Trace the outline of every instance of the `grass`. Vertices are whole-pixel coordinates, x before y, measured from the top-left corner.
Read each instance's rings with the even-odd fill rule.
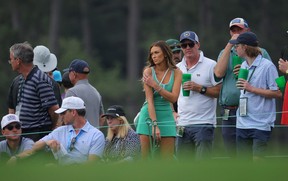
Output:
[[[226,159],[216,159],[208,161],[197,162],[189,160],[183,161],[158,161],[160,160],[140,161],[131,163],[111,164],[106,164],[102,163],[89,165],[77,165],[63,166],[55,165],[51,166],[45,165],[35,160],[30,160],[20,164],[14,165],[2,165],[0,169],[0,176],[1,180],[7,179],[12,180],[47,181],[55,180],[60,180],[79,181],[79,179],[83,181],[90,180],[133,180],[137,181],[158,180],[172,181],[188,180],[207,181],[212,179],[215,180],[234,180],[232,181],[255,180],[267,181],[276,180],[278,181],[287,180],[286,171],[288,158],[270,158],[260,162],[257,162]]]

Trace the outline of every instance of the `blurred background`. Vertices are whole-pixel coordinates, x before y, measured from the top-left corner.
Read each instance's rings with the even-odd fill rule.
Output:
[[[247,20],[251,30],[257,34],[261,46],[267,50],[277,68],[281,50],[288,42],[288,20],[288,0],[257,0],[251,1],[243,0],[159,0],[46,0],[10,0],[8,1],[0,1],[0,73],[1,80],[0,89],[0,117],[6,114],[8,109],[6,103],[9,85],[17,73],[12,71],[8,63],[10,46],[16,43],[27,41],[34,47],[38,45],[45,45],[58,57],[58,70],[62,70],[68,67],[71,61],[76,58],[85,59],[91,66],[90,83],[97,88],[102,96],[105,109],[114,103],[123,105],[131,122],[144,102],[144,94],[140,80],[143,68],[145,65],[149,47],[152,42],[172,38],[179,39],[180,34],[186,30],[192,30],[198,34],[204,55],[216,60],[220,51],[224,48],[230,37],[229,32],[229,21],[236,17],[241,17]],[[282,100],[278,100],[277,105],[277,119],[270,147],[276,154],[280,149],[287,153],[287,128],[279,125],[281,114]],[[215,139],[217,149],[222,150],[222,142],[220,134],[221,128],[217,128]],[[218,124],[221,125],[221,119],[217,118]]]

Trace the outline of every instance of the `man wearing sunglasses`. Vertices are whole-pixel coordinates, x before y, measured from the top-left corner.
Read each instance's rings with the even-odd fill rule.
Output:
[[[238,57],[237,53],[234,46],[228,41],[228,42],[224,49],[220,53],[218,57],[217,63],[214,70],[215,74],[218,78],[223,78],[223,82],[219,97],[219,103],[221,107],[222,125],[222,136],[225,149],[228,157],[232,158],[236,156],[236,112],[238,108],[239,103],[240,91],[236,86],[237,78],[239,70],[241,66],[241,62],[244,62],[244,59]],[[235,40],[242,33],[250,31],[247,21],[242,18],[236,18],[231,20],[229,25],[230,35],[231,36],[230,40]],[[261,48],[262,54],[263,57],[269,60],[271,60],[270,56],[265,49]],[[238,59],[242,60],[238,64],[234,63]]]
[[[64,99],[60,108],[54,112],[60,114],[60,118],[65,125],[59,127],[52,131],[52,132],[35,143],[32,149],[17,155],[17,158],[20,159],[27,157],[45,148],[46,146],[50,148],[54,156],[59,162],[59,164],[65,164],[63,165],[71,164],[89,162],[95,161],[101,158],[104,148],[105,143],[105,139],[103,133],[96,128],[91,125],[88,120],[85,119],[86,108],[84,102],[81,98],[72,96]],[[10,161],[15,163],[15,160]]]
[[[200,46],[199,38],[195,32],[189,31],[184,31],[180,37],[180,43],[184,56],[181,62],[177,64],[180,70],[185,74],[191,74],[191,80],[182,83],[182,89],[190,92],[189,96],[185,96],[181,90],[178,100],[178,111],[179,117],[178,122],[177,149],[177,155],[179,159],[187,159],[195,149],[195,160],[209,159],[211,157],[212,149],[212,145],[214,134],[214,128],[216,125],[216,113],[217,99],[221,86],[221,80],[215,80],[214,71],[215,61],[204,56],[203,52],[199,50]]]
[[[26,150],[27,150],[31,149],[34,143],[33,140],[21,136],[22,131],[21,128],[21,124],[19,119],[17,115],[13,114],[6,114],[2,119],[1,124],[2,134],[6,139],[0,142],[0,161],[7,160],[12,157]]]

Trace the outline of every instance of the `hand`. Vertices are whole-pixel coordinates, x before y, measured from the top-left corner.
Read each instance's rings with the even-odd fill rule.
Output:
[[[179,117],[178,113],[174,111],[173,114],[174,119],[176,124],[178,123],[178,119]]]
[[[45,143],[51,148],[53,152],[57,152],[60,148],[60,143],[58,141],[54,140],[50,140]]]
[[[242,90],[245,90],[251,92],[252,88],[252,87],[247,80],[240,78],[236,83],[236,87]]]
[[[143,74],[143,82],[146,84],[151,87],[155,87],[157,84],[154,80],[151,75]]]
[[[153,139],[156,139],[156,143],[159,144],[160,144],[161,140],[161,137],[160,130],[158,126],[153,126],[152,124],[152,135]]]
[[[7,161],[7,165],[15,165],[17,162],[17,157],[13,156]]]
[[[240,34],[235,33],[235,34],[232,35],[230,40],[236,40]]]
[[[235,66],[233,70],[233,73],[237,76],[238,76],[240,68],[241,68],[241,64],[239,64]]]
[[[202,87],[202,86],[192,81],[188,81],[183,84],[183,89],[186,90],[190,90],[198,92],[200,92],[200,91]]]
[[[278,62],[279,66],[279,70],[283,73],[287,73],[286,72],[288,69],[288,64],[287,60],[283,60],[281,57]]]

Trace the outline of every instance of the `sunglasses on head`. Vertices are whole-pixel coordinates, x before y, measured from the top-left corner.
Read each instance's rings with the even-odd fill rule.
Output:
[[[171,51],[172,50],[176,48],[179,48],[180,50],[180,46],[178,45],[176,46],[170,46]]]
[[[6,130],[6,127],[9,131],[13,130],[15,127],[18,131],[21,127],[21,125],[20,124],[17,124],[13,125],[9,125],[5,127]]]
[[[181,48],[186,49],[188,45],[191,49],[192,48],[195,46],[195,43],[193,42],[189,43],[181,43]]]
[[[75,148],[76,138],[77,137],[73,137],[70,144],[69,149],[71,151]]]

